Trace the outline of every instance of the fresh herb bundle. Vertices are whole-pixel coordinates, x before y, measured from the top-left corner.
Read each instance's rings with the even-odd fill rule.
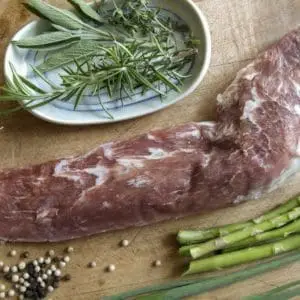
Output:
[[[180,91],[179,87],[188,75],[184,73],[185,66],[192,61],[198,53],[187,27],[183,29],[186,33],[182,35],[182,26],[175,21],[160,13],[159,9],[150,8],[148,0],[125,0],[119,5],[113,0],[113,8],[109,9],[101,3],[93,7],[87,4],[82,0],[68,0],[74,7],[74,12],[57,8],[40,0],[28,0],[25,6],[33,13],[50,22],[52,30],[36,36],[13,42],[18,47],[42,51],[48,51],[48,57],[42,65],[32,67],[33,73],[47,85],[47,89],[42,88],[16,72],[15,68],[11,64],[12,78],[2,89],[4,95],[0,97],[0,101],[22,101],[25,109],[29,110],[46,104],[55,100],[66,101],[74,100],[74,111],[78,106],[86,93],[98,97],[99,104],[109,117],[113,117],[106,108],[101,98],[101,91],[105,91],[112,100],[114,96],[120,97],[121,101],[125,97],[131,98],[137,88],[141,89],[143,93],[149,90],[154,91],[157,95],[164,96],[166,91],[171,90]],[[60,80],[59,84],[49,81],[43,73],[57,69]],[[23,108],[19,107],[3,112],[7,113]],[[178,33],[182,39],[178,44]]]

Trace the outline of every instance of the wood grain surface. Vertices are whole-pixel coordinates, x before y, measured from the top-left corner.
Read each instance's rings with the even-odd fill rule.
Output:
[[[210,120],[214,118],[215,100],[218,93],[223,91],[233,78],[238,70],[252,60],[258,53],[277,40],[284,34],[298,25],[300,18],[300,0],[203,0],[196,1],[207,17],[210,25],[213,43],[212,64],[204,81],[193,94],[177,104],[163,111],[138,119],[108,126],[70,127],[57,126],[38,119],[26,112],[20,112],[0,119],[0,164],[1,168],[22,166],[61,157],[85,152],[105,141],[132,136],[159,127],[164,127],[189,121]],[[51,247],[60,253],[68,244],[76,248],[67,271],[73,275],[71,282],[62,285],[50,298],[54,299],[95,300],[101,296],[174,278],[180,274],[180,260],[177,255],[174,235],[178,229],[193,226],[213,226],[248,219],[300,192],[299,182],[300,176],[296,176],[280,189],[256,201],[249,202],[236,207],[217,211],[210,214],[149,226],[144,228],[132,229],[104,234],[71,242],[51,245],[11,244],[0,245],[0,259],[11,263],[15,260],[7,258],[7,252],[14,247],[18,252],[29,250],[32,257],[41,255]],[[292,280],[299,279],[300,264],[295,264],[282,269],[208,294],[204,297],[195,297],[199,299],[239,299],[244,296],[269,289]],[[14,33],[31,18],[21,5],[22,0],[0,0],[0,60],[1,66],[7,44]],[[107,274],[103,269],[110,263],[116,264],[116,272]],[[124,237],[131,242],[129,247],[121,248],[117,245]],[[92,260],[97,261],[97,267],[91,270],[85,266]],[[156,258],[162,261],[161,268],[153,268],[152,263]],[[63,0],[50,1],[59,5],[63,4]],[[0,74],[3,82],[3,73]]]

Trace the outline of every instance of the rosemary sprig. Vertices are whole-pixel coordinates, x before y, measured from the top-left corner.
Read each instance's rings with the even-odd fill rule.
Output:
[[[99,50],[103,50],[97,55],[92,58],[88,57],[85,61],[81,62],[74,60],[75,67],[63,67],[64,73],[59,74],[61,82],[59,86],[49,80],[36,68],[32,67],[34,74],[44,82],[51,88],[47,91],[42,89],[16,72],[15,68],[11,65],[14,80],[2,89],[6,95],[1,97],[2,101],[11,101],[20,100],[24,102],[24,108],[29,110],[49,103],[55,100],[68,101],[75,96],[74,107],[74,111],[81,102],[86,92],[97,96],[101,99],[100,93],[105,90],[112,99],[118,93],[120,93],[121,98],[129,96],[139,87],[144,87],[148,90],[152,90],[163,97],[166,93],[159,89],[157,83],[162,82],[166,88],[179,91],[178,86],[169,78],[169,74],[173,74],[175,78],[182,67],[182,61],[186,62],[192,59],[193,54],[186,51],[179,52],[172,48],[164,48],[164,55],[158,50],[155,45],[151,48],[142,46],[134,43],[128,45],[115,42],[114,46],[107,48],[99,46]],[[106,113],[105,104],[99,100],[102,107]],[[112,117],[110,113],[108,117]]]

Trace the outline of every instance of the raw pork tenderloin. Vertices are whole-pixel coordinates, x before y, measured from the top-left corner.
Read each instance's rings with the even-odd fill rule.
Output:
[[[249,198],[259,197],[262,193],[277,187],[285,177],[297,171],[299,166],[297,158],[300,153],[299,141],[300,135],[300,28],[289,33],[280,41],[258,57],[255,61],[239,72],[235,80],[217,100],[217,122],[190,123],[168,129],[158,130],[124,141],[117,141],[100,146],[86,155],[62,159],[20,169],[0,170],[0,237],[4,240],[34,242],[66,240],[133,226],[141,226],[160,221],[204,212],[238,203]]]

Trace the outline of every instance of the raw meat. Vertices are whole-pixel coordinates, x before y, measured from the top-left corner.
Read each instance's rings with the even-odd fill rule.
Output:
[[[63,159],[21,169],[4,170],[0,172],[0,236],[3,240],[34,242],[66,240],[132,226],[141,226],[159,221],[181,217],[231,205],[247,199],[259,197],[262,193],[275,188],[288,176],[299,169],[300,139],[300,28],[291,32],[275,45],[261,55],[251,64],[239,72],[234,81],[223,94],[218,96],[218,114],[217,122],[190,123],[165,130],[159,130],[125,141],[118,141],[106,144],[83,156]]]

